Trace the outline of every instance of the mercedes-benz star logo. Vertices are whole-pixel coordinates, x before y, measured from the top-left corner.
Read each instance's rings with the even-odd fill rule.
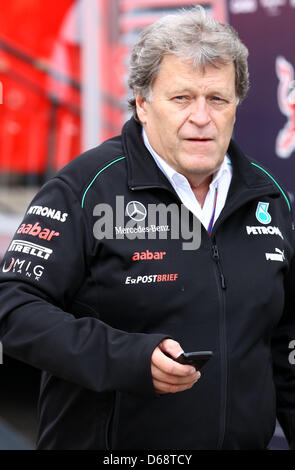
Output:
[[[141,221],[145,219],[147,214],[147,212],[145,206],[141,203],[137,201],[131,201],[127,204],[126,208],[126,212],[128,216],[132,219],[136,221]]]

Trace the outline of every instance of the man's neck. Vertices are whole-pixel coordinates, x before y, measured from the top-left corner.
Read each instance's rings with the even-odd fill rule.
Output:
[[[210,184],[212,180],[212,175],[208,177],[198,185],[195,185],[190,182],[190,185],[195,196],[201,207],[203,207],[207,194],[208,193]]]

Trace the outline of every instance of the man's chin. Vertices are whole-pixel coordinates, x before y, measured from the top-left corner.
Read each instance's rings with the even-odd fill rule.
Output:
[[[189,177],[199,177],[203,179],[212,175],[219,169],[222,163],[223,162],[219,162],[214,165],[213,165],[211,161],[210,164],[194,165],[188,165],[184,168],[183,169],[185,173],[181,172],[189,179]]]

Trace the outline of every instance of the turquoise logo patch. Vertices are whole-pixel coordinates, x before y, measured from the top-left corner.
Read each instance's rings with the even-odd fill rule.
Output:
[[[272,219],[271,216],[268,211],[269,203],[263,202],[259,202],[256,211],[256,217],[259,222],[263,224],[268,224],[270,223]]]

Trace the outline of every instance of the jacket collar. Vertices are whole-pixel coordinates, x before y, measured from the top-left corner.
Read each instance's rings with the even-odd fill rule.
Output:
[[[162,187],[169,190],[171,188],[170,184],[156,164],[148,150],[144,144],[142,136],[142,126],[136,122],[134,118],[129,119],[125,124],[122,131],[122,139],[123,149],[126,156],[128,175],[128,185],[130,189],[141,189],[155,187]]]
[[[167,179],[157,165],[144,144],[142,137],[142,127],[133,117],[123,126],[122,135],[123,148],[126,156],[128,173],[128,184],[131,189],[160,188],[167,189],[171,192],[172,187]],[[243,193],[249,193],[249,191],[270,193],[279,195],[280,192],[266,175],[251,163],[257,163],[246,156],[232,139],[227,152],[229,154],[233,167],[233,173],[231,185],[229,191],[228,198]]]

